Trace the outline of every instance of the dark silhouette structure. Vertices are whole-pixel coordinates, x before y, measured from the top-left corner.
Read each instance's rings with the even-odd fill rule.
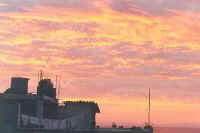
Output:
[[[7,89],[9,90],[6,91],[6,93],[12,93],[16,94],[27,95],[28,93],[28,81],[29,79],[28,78],[14,77],[12,78],[11,79],[11,87]]]
[[[64,104],[64,106],[60,106],[58,112],[59,110],[58,117],[61,118],[67,118],[71,119],[74,123],[78,123],[80,124],[72,125],[71,126],[72,128],[76,128],[78,129],[82,128],[83,129],[87,128],[94,129],[96,126],[96,113],[100,113],[100,110],[97,104],[98,103],[93,102],[81,101],[65,101]],[[80,118],[72,118],[77,116]]]
[[[96,113],[100,113],[100,110],[97,104],[93,102],[87,102],[81,101],[77,102],[69,101],[64,102],[64,106],[59,104],[56,98],[56,88],[54,88],[53,84],[50,79],[46,79],[41,76],[40,80],[37,87],[37,94],[28,94],[28,80],[30,79],[25,78],[15,77],[11,79],[11,87],[6,90],[5,93],[0,94],[0,107],[4,106],[4,113],[2,109],[2,113],[0,115],[6,116],[4,120],[0,118],[0,123],[8,119],[10,122],[10,126],[13,128],[17,126],[17,128],[34,128],[55,129],[94,129],[96,126]],[[15,117],[9,117],[9,111],[8,114],[5,110],[8,106],[9,109],[15,110]]]
[[[37,89],[37,95],[40,96],[48,96],[52,98],[56,98],[56,88],[53,87],[53,84],[50,79],[42,79],[41,81],[40,79]]]
[[[41,72],[39,82],[37,88],[37,94],[28,94],[28,78],[13,77],[11,80],[11,86],[4,93],[0,93],[0,131],[7,133],[28,133],[32,132],[57,133],[56,130],[60,133],[68,132],[71,133],[94,132],[94,133],[105,132],[109,133],[114,132],[125,131],[128,133],[132,133],[132,130],[128,129],[123,129],[123,127],[119,128],[111,129],[96,129],[96,113],[100,113],[100,110],[98,104],[94,102],[82,101],[65,101],[62,105],[58,103],[58,99],[56,99],[56,88],[54,88],[53,84],[50,79],[44,79]],[[139,133],[153,133],[152,127],[145,127],[145,129],[139,130]]]

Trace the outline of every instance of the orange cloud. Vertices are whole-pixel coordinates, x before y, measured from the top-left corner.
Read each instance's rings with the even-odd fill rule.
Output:
[[[8,6],[8,4],[2,3],[0,3],[0,7]]]

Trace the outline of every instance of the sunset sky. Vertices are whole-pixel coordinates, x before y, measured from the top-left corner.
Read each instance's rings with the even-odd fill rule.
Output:
[[[52,78],[54,82],[57,74],[61,79],[61,86],[59,98],[70,100],[84,99],[85,100],[95,100],[100,106],[101,112],[97,117],[97,124],[104,126],[111,126],[112,122],[123,125],[130,126],[138,124],[144,124],[147,120],[148,87],[152,90],[152,124],[156,126],[185,126],[200,127],[200,17],[200,0],[0,0],[0,91],[3,92],[10,86],[10,77],[15,76],[26,77],[30,78],[29,84],[30,92],[36,92],[36,88],[38,80],[37,74],[40,70],[44,71],[46,77]]]

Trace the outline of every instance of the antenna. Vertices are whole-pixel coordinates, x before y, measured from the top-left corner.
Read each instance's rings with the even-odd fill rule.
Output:
[[[58,87],[57,83],[58,77],[56,74],[56,82],[55,86],[56,90],[56,95],[58,95],[58,90],[57,85]]]
[[[40,80],[40,73],[39,71],[37,75],[38,81],[39,83]]]
[[[57,89],[57,80],[58,76],[56,74],[56,85],[55,85]]]
[[[50,56],[49,54],[46,60],[46,64],[44,65],[44,69],[48,71],[47,69],[50,61]],[[46,78],[48,79],[48,74],[46,74]]]
[[[61,77],[59,77],[58,86],[58,99],[60,97],[60,93],[61,83]]]
[[[149,87],[149,95],[148,99],[149,97],[148,102],[148,125],[152,124],[151,123],[150,114],[151,116],[150,112],[151,114],[151,89]]]
[[[39,80],[42,80],[43,78],[43,72],[44,71],[40,70]]]

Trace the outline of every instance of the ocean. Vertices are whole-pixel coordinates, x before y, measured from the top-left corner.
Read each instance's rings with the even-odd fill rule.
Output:
[[[160,128],[155,128],[154,132],[155,131],[154,133],[200,133],[200,128],[177,128],[167,127],[164,127]]]

